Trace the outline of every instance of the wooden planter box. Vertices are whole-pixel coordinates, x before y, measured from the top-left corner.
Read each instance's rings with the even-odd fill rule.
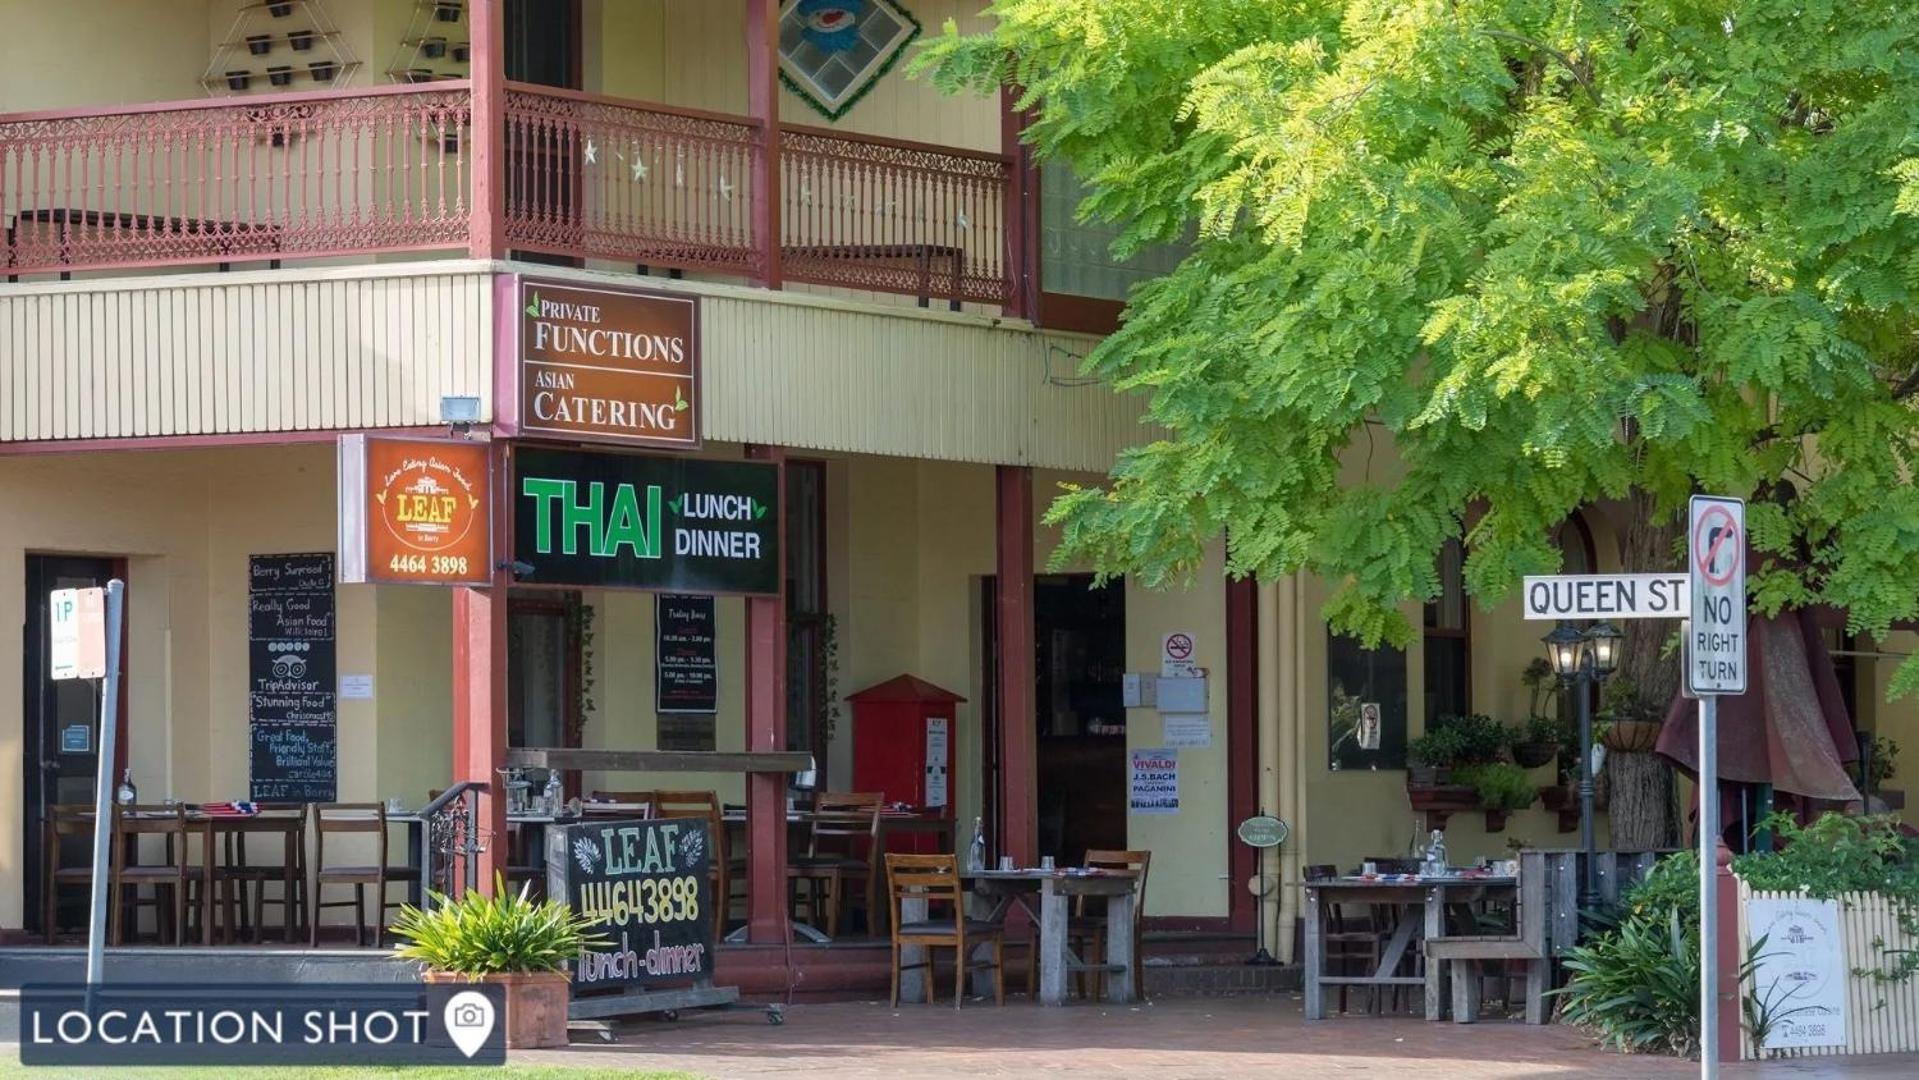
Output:
[[[1444,829],[1449,816],[1456,812],[1476,809],[1480,806],[1476,788],[1465,785],[1416,785],[1409,783],[1406,787],[1411,808],[1426,815],[1431,828]]]
[[[526,1049],[563,1047],[567,1045],[569,982],[565,975],[549,972],[486,975],[476,980],[449,973],[426,971],[422,977],[427,983],[443,984],[476,982],[504,987],[506,1044],[509,1049]]]

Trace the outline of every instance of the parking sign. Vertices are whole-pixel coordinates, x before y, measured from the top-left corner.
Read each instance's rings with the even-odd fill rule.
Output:
[[[1691,599],[1685,670],[1687,690],[1696,695],[1743,694],[1747,687],[1746,540],[1743,499],[1696,495],[1689,502],[1688,561]]]
[[[49,596],[49,643],[50,677],[55,680],[101,678],[106,670],[104,590],[99,588],[53,590]]]

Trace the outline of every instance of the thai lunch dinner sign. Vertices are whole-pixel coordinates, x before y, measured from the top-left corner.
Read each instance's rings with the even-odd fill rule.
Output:
[[[529,584],[621,588],[700,594],[775,594],[780,588],[778,469],[765,463],[523,447],[513,457],[514,560],[531,568]]]
[[[594,923],[594,932],[607,941],[584,951],[574,963],[573,982],[576,989],[657,984],[710,978],[713,971],[713,891],[709,873],[712,855],[708,823],[701,819],[600,821],[547,828],[548,896],[562,897],[573,910]]]
[[[698,302],[696,298],[634,289],[592,288],[521,279],[518,290],[520,391],[519,427],[523,432],[673,449],[698,449],[701,438],[698,422]]]

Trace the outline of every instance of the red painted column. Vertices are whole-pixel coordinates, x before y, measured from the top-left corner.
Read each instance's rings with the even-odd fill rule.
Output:
[[[1239,841],[1235,831],[1239,822],[1263,809],[1257,806],[1259,748],[1257,737],[1257,657],[1256,582],[1251,577],[1226,581],[1226,684],[1228,719],[1228,790],[1226,831],[1229,847],[1229,925],[1236,931],[1252,932],[1256,929],[1258,901],[1243,885],[1258,872],[1257,860],[1262,852]],[[1272,814],[1277,808],[1262,808]]]
[[[507,624],[508,594],[512,581],[511,570],[499,568],[512,560],[510,477],[510,456],[506,442],[491,443],[494,555],[496,565],[488,587],[456,586],[452,599],[453,643],[453,780],[486,783],[489,792],[479,800],[479,827],[486,850],[479,855],[478,880],[483,891],[491,891],[495,871],[505,866],[508,837],[503,794],[497,769],[504,767],[507,736]]]
[[[505,143],[504,0],[469,0],[471,60],[471,124],[468,139],[472,189],[469,207],[469,256],[481,259],[505,259]]]
[[[1011,856],[1019,866],[1038,865],[1037,809],[1036,674],[1034,607],[1034,526],[1032,470],[1024,466],[998,466],[996,479],[998,663],[998,711],[1001,783],[999,817],[1003,846],[998,854]]]
[[[778,84],[779,0],[746,0],[745,38],[748,81],[748,113],[759,126],[760,141],[759,156],[752,177],[752,228],[760,260],[755,282],[769,288],[780,288],[782,281],[780,262],[781,219],[780,214],[781,187]]]
[[[779,473],[777,529],[782,588],[778,595],[746,598],[746,746],[749,751],[783,751],[787,749],[786,680],[785,514],[785,451],[779,447],[748,446],[748,458],[775,463]],[[787,829],[786,810],[787,775],[776,773],[749,773],[747,779],[748,936],[750,943],[776,943],[786,941],[788,912],[786,904]]]
[[[1738,974],[1741,962],[1738,937],[1739,902],[1736,879],[1731,870],[1732,852],[1722,840],[1716,849],[1717,879],[1715,894],[1718,912],[1717,968],[1719,1005],[1718,1056],[1721,1063],[1734,1063],[1740,1061],[1742,1045],[1742,999]]]

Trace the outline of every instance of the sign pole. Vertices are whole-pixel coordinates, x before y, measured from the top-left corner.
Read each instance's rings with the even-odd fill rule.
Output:
[[[86,963],[86,982],[90,988],[102,985],[108,905],[108,867],[112,838],[112,811],[116,782],[113,774],[116,756],[118,707],[122,643],[122,618],[124,583],[116,578],[107,583],[105,608],[106,666],[102,679],[95,800],[94,840],[92,862],[91,905]]]
[[[1720,932],[1716,899],[1717,875],[1717,844],[1720,827],[1717,791],[1717,699],[1713,694],[1698,698],[1699,885],[1701,906],[1700,925],[1700,1059],[1702,1080],[1715,1080],[1718,1075],[1718,1025],[1719,1021],[1717,937]]]

